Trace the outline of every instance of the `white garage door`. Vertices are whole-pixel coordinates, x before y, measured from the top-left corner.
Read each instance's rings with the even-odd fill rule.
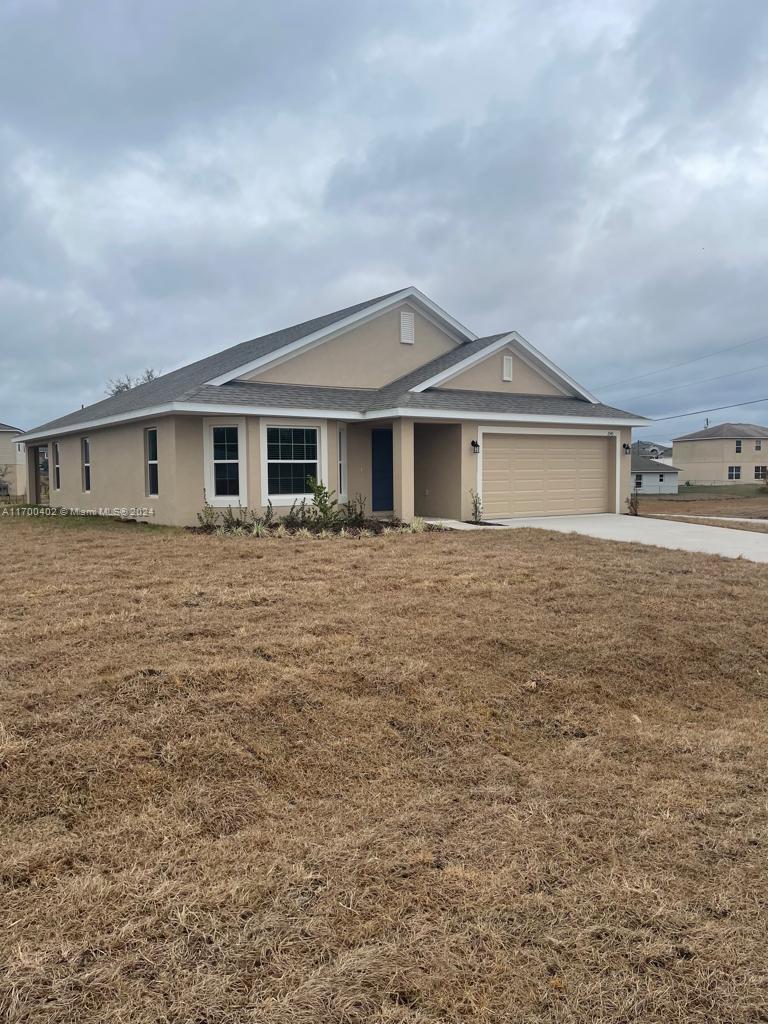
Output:
[[[483,434],[482,458],[483,506],[486,518],[590,513],[612,512],[609,490],[611,445],[615,444],[614,438],[558,435],[502,434]]]

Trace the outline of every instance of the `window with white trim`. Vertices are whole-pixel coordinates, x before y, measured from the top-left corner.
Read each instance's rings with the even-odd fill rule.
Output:
[[[768,467],[764,465],[759,465],[754,467],[754,475],[756,480],[764,480],[768,479]]]
[[[742,442],[740,439],[735,441],[735,452],[738,454],[742,453]]]
[[[147,428],[144,433],[145,445],[145,488],[147,496],[154,497],[159,496],[159,474],[157,428]]]
[[[502,375],[502,380],[506,382],[511,382],[513,379],[513,357],[510,355],[503,356]]]
[[[240,445],[239,430],[237,425],[216,425],[211,428],[212,434],[213,488],[215,497],[240,497]]]
[[[741,477],[741,465],[729,465],[728,468],[728,480],[739,480]]]
[[[415,317],[413,311],[403,310],[400,314],[400,341],[404,344],[414,344],[415,340]]]
[[[762,449],[762,441],[763,440],[759,439],[755,441],[755,451],[761,451]]]
[[[91,460],[90,437],[83,437],[81,440],[81,455],[82,477],[82,488],[83,492],[87,493],[91,491]]]
[[[53,463],[53,486],[56,491],[61,490],[60,448],[59,443],[54,441],[52,445]]]
[[[267,426],[267,478],[268,494],[269,498],[306,496],[310,494],[308,478],[319,480],[319,432],[317,427]]]
[[[635,489],[638,490],[642,488],[642,474],[638,473],[639,474],[635,474]]]
[[[662,483],[664,482],[664,475],[665,474],[661,473],[659,475],[659,482]]]

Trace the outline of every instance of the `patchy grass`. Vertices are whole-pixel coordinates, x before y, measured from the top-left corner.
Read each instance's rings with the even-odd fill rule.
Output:
[[[685,514],[686,511],[696,515],[725,515],[754,518],[768,518],[768,489],[761,487],[761,493],[750,497],[741,497],[737,495],[712,498],[706,495],[690,495],[681,493],[668,496],[640,496],[639,508],[642,515],[649,515],[664,513]]]
[[[90,530],[19,521],[0,523],[4,605],[1,628],[0,841],[0,1019],[11,1024],[229,1024],[407,1022],[748,1022],[766,1019],[766,771],[768,767],[767,568],[756,564],[525,530],[272,543],[121,526]]]
[[[683,523],[689,523],[692,525],[702,525],[723,528],[741,530],[754,533],[768,533],[768,522],[764,522],[759,520],[753,520],[749,522],[737,521],[731,521],[723,519],[694,518],[676,515],[671,521]],[[647,518],[663,518],[669,521],[671,517],[655,515]]]

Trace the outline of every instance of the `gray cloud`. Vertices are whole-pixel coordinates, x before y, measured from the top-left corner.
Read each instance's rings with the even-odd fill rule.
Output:
[[[768,340],[619,387],[600,387],[768,333],[763,292],[768,243],[764,111],[768,12],[762,0],[744,0],[734,8],[715,2],[535,0],[409,0],[253,5],[241,0],[151,3],[0,0],[0,419],[29,426],[101,397],[107,378],[153,365],[165,370],[245,338],[407,283],[416,283],[463,321],[483,332],[515,327],[606,400],[652,416],[767,396],[761,372],[657,394],[654,390],[768,363]],[[768,403],[721,414],[768,424]],[[660,440],[701,424],[699,416],[654,428]]]

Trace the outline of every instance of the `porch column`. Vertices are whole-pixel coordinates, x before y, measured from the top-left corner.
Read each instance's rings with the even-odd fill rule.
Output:
[[[414,427],[412,418],[402,418],[393,421],[393,514],[405,522],[410,522],[414,517]]]

